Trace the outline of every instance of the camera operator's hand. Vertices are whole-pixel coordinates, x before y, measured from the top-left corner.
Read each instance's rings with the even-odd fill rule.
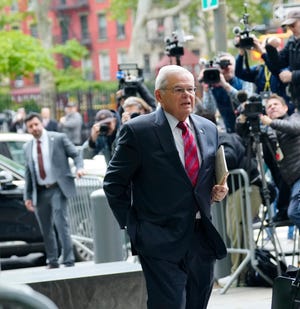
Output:
[[[222,74],[222,70],[220,73],[220,83],[218,85],[222,87],[228,92],[231,90],[231,85],[227,82],[223,73]]]
[[[122,124],[126,122],[131,119],[131,114],[129,112],[125,112],[125,110],[122,114],[122,120],[121,118]]]
[[[288,83],[292,81],[292,72],[288,70],[284,70],[286,71],[282,71],[279,75],[280,80],[284,83]]]
[[[198,80],[202,88],[202,91],[207,92],[208,92],[209,88],[209,84],[205,83],[203,80],[204,72],[206,68],[202,68],[204,69],[200,70],[200,72],[198,76]]]
[[[93,142],[96,142],[98,136],[100,132],[100,125],[99,123],[95,123],[92,127],[91,129],[90,138]]]
[[[260,119],[263,124],[268,126],[272,123],[272,119],[266,115],[260,115]]]
[[[259,38],[253,37],[253,50],[256,51],[261,54],[266,53],[266,51],[262,44],[261,43],[258,39]]]

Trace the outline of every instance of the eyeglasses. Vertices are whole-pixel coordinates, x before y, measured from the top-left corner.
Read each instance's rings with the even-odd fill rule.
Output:
[[[175,87],[171,88],[165,88],[160,90],[166,90],[170,91],[174,94],[177,95],[181,95],[186,93],[187,92],[188,94],[192,94],[194,95],[196,91],[196,88],[194,87],[182,88],[184,87]]]

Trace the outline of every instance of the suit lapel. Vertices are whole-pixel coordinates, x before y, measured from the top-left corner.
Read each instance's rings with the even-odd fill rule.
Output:
[[[48,137],[49,153],[49,159],[52,160],[53,153],[54,147],[54,138],[48,131]]]
[[[190,180],[187,174],[186,173],[185,169],[180,160],[180,159],[175,143],[171,129],[162,109],[161,108],[157,110],[156,115],[154,130],[158,139],[159,139],[161,145],[166,154],[168,155],[169,161],[174,167],[176,170],[181,172],[183,177],[187,182],[191,184]]]

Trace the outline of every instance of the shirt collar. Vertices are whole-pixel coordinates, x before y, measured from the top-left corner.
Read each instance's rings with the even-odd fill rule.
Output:
[[[172,130],[176,128],[179,121],[179,120],[169,113],[164,110],[165,115],[167,119]],[[191,129],[191,125],[189,117],[187,117],[184,122],[187,124],[190,129]]]

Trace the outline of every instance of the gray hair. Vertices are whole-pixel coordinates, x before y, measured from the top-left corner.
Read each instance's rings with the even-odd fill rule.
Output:
[[[180,66],[176,65],[166,65],[160,69],[158,74],[156,78],[155,85],[155,90],[159,89],[163,89],[167,87],[168,79],[169,76],[176,73],[177,74],[190,74],[193,78],[193,74],[191,72],[184,68]]]

